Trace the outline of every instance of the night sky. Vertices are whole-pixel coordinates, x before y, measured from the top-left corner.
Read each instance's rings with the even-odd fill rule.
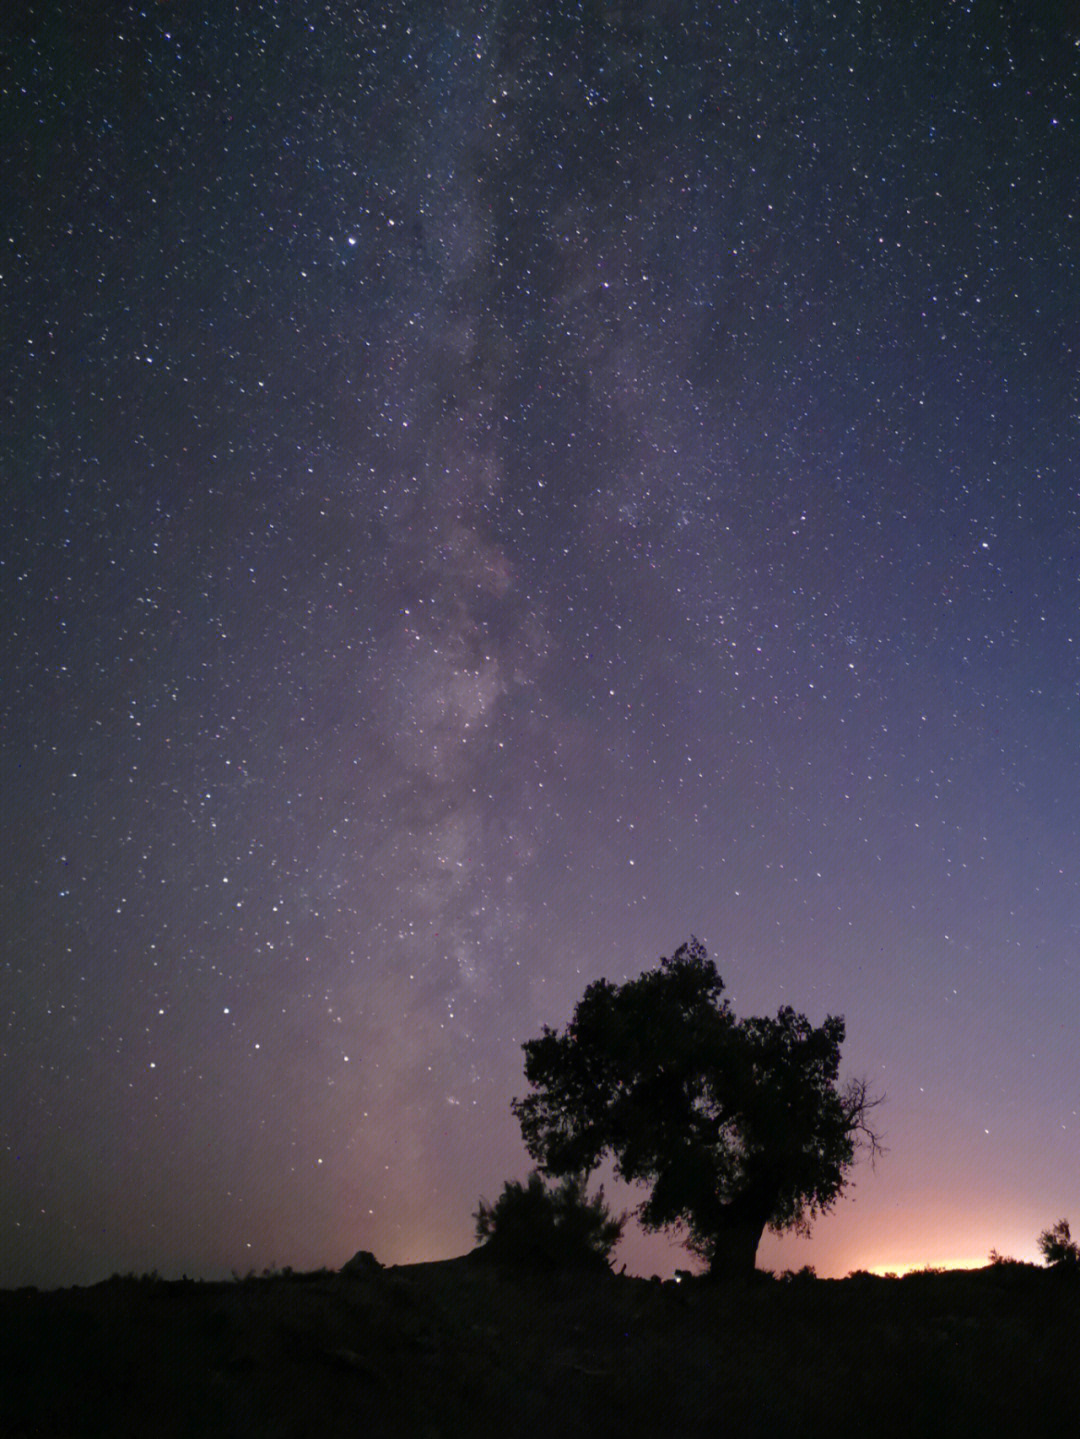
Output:
[[[807,1241],[765,1239],[758,1263],[824,1273],[1036,1257],[1038,1230],[1080,1210],[1080,28],[1072,5],[749,2],[498,4],[164,2],[139,6],[24,5],[6,25],[2,88],[0,691],[0,1285],[89,1283],[119,1269],[211,1277],[268,1265],[337,1266],[362,1247],[389,1263],[449,1256],[472,1246],[474,1208],[531,1167],[508,1101],[525,1090],[521,1042],[566,1019],[590,980],[631,978],[695,933],[716,960],[737,1013],[845,1014],[845,1068],[889,1096],[879,1115],[890,1152]],[[677,1243],[629,1237],[618,1257],[645,1274],[688,1263]]]

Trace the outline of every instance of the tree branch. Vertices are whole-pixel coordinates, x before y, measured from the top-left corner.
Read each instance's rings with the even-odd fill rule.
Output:
[[[868,1080],[864,1077],[849,1079],[843,1097],[844,1108],[849,1130],[855,1137],[856,1144],[869,1151],[871,1167],[875,1169],[877,1160],[888,1152],[880,1130],[871,1125],[867,1116],[885,1102],[886,1094],[871,1095]]]

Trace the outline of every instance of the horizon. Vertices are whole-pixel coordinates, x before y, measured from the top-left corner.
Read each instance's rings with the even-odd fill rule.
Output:
[[[46,1293],[94,1287],[115,1280],[152,1280],[168,1283],[184,1282],[209,1284],[312,1275],[338,1275],[343,1265],[322,1265],[300,1270],[288,1263],[272,1263],[262,1269],[252,1266],[243,1271],[236,1265],[228,1271],[208,1274],[192,1273],[185,1269],[162,1272],[156,1268],[139,1272],[114,1270],[97,1278],[61,1284],[14,1284],[0,1287],[0,1292],[12,1293],[27,1290]],[[814,1279],[840,1281],[868,1274],[876,1278],[897,1279],[922,1274],[972,1273],[995,1267],[994,1260],[970,1257],[940,1264],[880,1265],[871,1267],[857,1266],[843,1274],[814,1272]],[[680,1282],[683,1275],[701,1276],[680,1266],[669,1275],[632,1270],[613,1263],[610,1272],[618,1278]],[[448,1255],[430,1259],[380,1264],[383,1269],[403,1269],[466,1258],[471,1251],[458,1255]],[[1002,1262],[1031,1266],[1045,1273],[1048,1266],[1037,1258],[1022,1258],[1004,1255]],[[796,1270],[775,1268],[758,1264],[755,1273],[780,1278]]]
[[[156,1266],[146,1270],[121,1272],[115,1269],[96,1278],[60,1283],[25,1283],[0,1286],[3,1293],[25,1289],[50,1292],[72,1288],[91,1288],[114,1279],[133,1280],[153,1279],[168,1283],[183,1282],[206,1283],[237,1282],[252,1279],[339,1273],[346,1261],[301,1268],[286,1260],[261,1266],[250,1264],[245,1269],[236,1264],[227,1270],[208,1273],[191,1272],[192,1266],[184,1268],[171,1267],[164,1273]],[[918,1274],[967,1273],[995,1267],[996,1263],[1017,1263],[1045,1271],[1050,1267],[1039,1256],[1003,1254],[997,1258],[969,1256],[936,1262],[907,1262],[899,1264],[857,1265],[843,1273],[819,1272],[810,1260],[805,1261],[819,1280],[844,1280],[867,1274],[877,1278],[899,1279]],[[684,1254],[684,1262],[663,1275],[654,1269],[648,1272],[633,1269],[620,1263],[617,1253],[610,1263],[610,1271],[617,1277],[675,1282],[688,1273],[700,1278],[702,1271],[687,1267],[697,1261]],[[383,1269],[407,1268],[466,1258],[477,1245],[458,1254],[430,1256],[420,1259],[385,1262],[374,1256]],[[760,1262],[760,1256],[754,1272],[779,1278],[786,1273],[796,1273],[803,1265],[768,1265]]]
[[[808,1238],[792,1234],[777,1235],[766,1229],[757,1254],[756,1270],[778,1274],[811,1265],[819,1279],[843,1279],[864,1271],[880,1277],[902,1277],[927,1270],[962,1271],[992,1267],[995,1252],[1002,1260],[1046,1267],[1034,1237],[1013,1232],[1017,1242],[990,1242],[981,1253],[974,1247],[964,1252],[929,1240],[921,1248],[914,1239],[892,1250],[893,1258],[884,1258],[874,1249],[872,1259],[845,1249],[835,1256],[815,1259],[813,1234]],[[326,1269],[334,1273],[360,1250],[353,1248],[344,1253],[319,1259],[306,1251],[301,1262],[288,1254],[257,1254],[250,1248],[233,1262],[219,1260],[209,1268],[181,1255],[151,1263],[145,1256],[133,1267],[122,1269],[104,1259],[95,1278],[86,1269],[76,1278],[18,1278],[0,1284],[7,1291],[31,1286],[44,1290],[91,1286],[121,1272],[123,1277],[156,1274],[169,1282],[185,1277],[208,1283],[287,1267],[299,1273]],[[611,1271],[630,1277],[672,1279],[678,1270],[695,1270],[701,1265],[674,1234],[644,1232],[631,1213],[625,1232],[611,1259]],[[464,1257],[481,1243],[473,1236],[472,1241],[447,1251],[445,1245],[420,1245],[404,1257],[399,1253],[391,1257],[370,1250],[384,1267],[406,1267]],[[615,1212],[630,1210],[636,1193],[639,1202],[643,1190],[610,1178],[603,1183],[609,1208]],[[589,1192],[594,1193],[601,1185],[590,1181]],[[524,1179],[526,1170],[507,1179]],[[1056,1221],[1047,1219],[1042,1229]],[[834,1211],[833,1222],[842,1217]],[[843,1198],[836,1208],[842,1212]]]

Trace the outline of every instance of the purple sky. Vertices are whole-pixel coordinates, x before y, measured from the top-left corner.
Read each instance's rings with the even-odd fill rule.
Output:
[[[1038,1230],[1080,1206],[1080,743],[1080,206],[1080,29],[1055,6],[1018,21],[1015,7],[751,4],[185,4],[120,6],[115,27],[88,11],[28,5],[4,69],[0,573],[5,640],[0,704],[0,1285],[83,1283],[129,1269],[210,1276],[269,1264],[338,1265],[360,1247],[396,1263],[463,1252],[478,1199],[530,1168],[508,1101],[524,1090],[521,1041],[565,1020],[590,980],[629,978],[696,933],[717,961],[736,1011],[846,1015],[845,1068],[884,1090],[887,1158],[807,1241],[765,1241],[759,1263],[848,1269],[985,1261],[989,1249],[1035,1258]],[[670,1274],[683,1250],[629,1236],[629,1268]]]

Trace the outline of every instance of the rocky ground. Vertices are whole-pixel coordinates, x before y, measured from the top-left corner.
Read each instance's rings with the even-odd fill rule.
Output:
[[[68,1439],[84,1436],[256,1436],[262,1439],[490,1436],[664,1436],[927,1436],[1080,1434],[1080,1393],[1075,1379],[1080,1323],[1080,1281],[1021,1265],[893,1279],[772,1280],[726,1289],[695,1279],[676,1284],[611,1275],[514,1274],[470,1258],[389,1270],[360,1259],[350,1273],[286,1274],[220,1283],[122,1278],[79,1290],[0,1292],[0,1434],[9,1439]]]

